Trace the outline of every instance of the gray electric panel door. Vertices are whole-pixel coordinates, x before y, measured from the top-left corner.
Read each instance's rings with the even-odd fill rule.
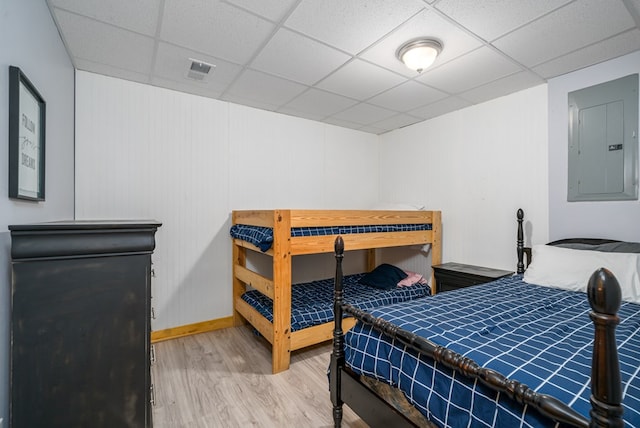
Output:
[[[568,201],[638,200],[637,158],[638,154],[638,73],[626,77],[569,93],[569,134]]]

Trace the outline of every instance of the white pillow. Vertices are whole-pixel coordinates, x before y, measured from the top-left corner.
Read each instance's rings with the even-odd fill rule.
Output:
[[[586,292],[588,281],[594,271],[602,267],[607,268],[615,275],[621,287],[623,300],[640,303],[640,254],[630,253],[614,253],[584,250],[578,250],[546,245],[535,245],[532,249],[532,261],[524,274],[524,282],[576,291]]]

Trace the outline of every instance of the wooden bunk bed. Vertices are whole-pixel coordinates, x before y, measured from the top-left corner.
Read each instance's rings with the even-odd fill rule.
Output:
[[[434,375],[437,367],[454,375],[451,384],[462,381],[479,388],[485,388],[498,399],[503,400],[519,409],[524,409],[522,415],[516,413],[520,426],[546,426],[611,427],[640,426],[638,387],[639,383],[637,350],[640,342],[637,337],[638,314],[640,307],[636,299],[621,303],[621,287],[613,274],[605,269],[598,269],[589,279],[586,291],[589,305],[584,305],[587,298],[583,293],[554,289],[567,294],[582,307],[580,321],[586,334],[579,346],[586,373],[581,374],[581,385],[570,406],[553,395],[531,389],[527,386],[431,340],[399,327],[394,323],[343,303],[341,284],[343,251],[346,245],[339,236],[336,240],[336,273],[334,307],[336,320],[345,312],[359,320],[353,334],[362,327],[377,333],[380,342],[369,343],[368,349],[375,349],[387,343],[397,344],[404,359],[410,359],[409,354],[432,365]],[[331,358],[329,382],[335,427],[341,427],[342,405],[346,404],[372,427],[437,426],[456,426],[460,423],[444,423],[439,418],[437,424],[425,415],[436,416],[438,411],[429,407],[441,405],[430,402],[432,396],[437,393],[435,384],[422,413],[416,410],[416,403],[409,404],[406,389],[402,391],[385,378],[384,382],[356,372],[345,361],[345,335],[340,323],[335,323],[333,352]],[[530,255],[530,249],[524,247],[522,226],[523,212],[519,209],[517,250],[518,258],[518,275],[486,284],[452,292],[458,296],[437,296],[427,299],[418,299],[434,307],[448,297],[461,298],[464,303],[473,300],[472,292],[482,295],[503,280],[510,288],[525,270],[524,254]],[[572,239],[553,242],[549,245],[585,245],[579,249],[620,241],[587,239]],[[620,342],[620,361],[614,331],[622,319],[618,317],[618,310],[628,318]],[[482,404],[493,406],[494,402],[482,403],[477,398],[470,401],[475,410],[467,409],[469,416]],[[632,245],[632,251],[616,249],[611,251],[638,253],[639,243],[619,243]],[[624,361],[625,394],[624,403],[620,367]],[[511,423],[506,424],[497,418],[489,426],[516,426]],[[436,323],[432,313],[419,312],[430,322]],[[421,377],[412,381],[412,385],[429,381]],[[538,300],[532,304],[534,308],[548,304]],[[521,302],[510,299],[507,303],[516,307]],[[590,333],[588,317],[593,321],[593,333]],[[484,413],[497,412],[493,407],[485,408]],[[388,361],[377,360],[375,364],[382,365]],[[524,419],[534,414],[534,422]],[[385,308],[381,307],[374,312],[382,313]],[[591,361],[591,377],[587,372]],[[623,419],[623,411],[631,413]],[[480,334],[491,334],[490,329]],[[539,289],[552,289],[535,285]],[[454,401],[454,394],[447,399]],[[393,310],[400,311],[395,304]],[[381,351],[387,355],[390,350]],[[482,338],[479,343],[489,340]],[[549,304],[557,306],[557,301]],[[562,364],[570,364],[566,359]]]
[[[290,360],[289,352],[332,339],[333,322],[329,322],[292,332],[291,322],[292,256],[333,252],[336,234],[317,236],[292,236],[292,229],[299,228],[373,226],[406,225],[430,225],[429,230],[351,233],[343,236],[349,250],[367,250],[367,268],[371,271],[376,265],[375,249],[390,247],[430,244],[431,263],[436,264],[441,263],[441,211],[329,210],[260,210],[232,211],[232,224],[254,226],[273,229],[273,242],[269,250],[263,251],[258,246],[238,238],[232,238],[233,256],[233,286],[234,326],[249,322],[272,346],[272,372],[277,373],[288,369]],[[273,323],[241,298],[248,285],[270,298],[273,303]],[[246,262],[247,250],[261,252],[272,257],[273,277],[268,278],[249,269]],[[344,320],[344,329],[354,324],[353,320]],[[435,287],[435,282],[431,277],[431,288]]]

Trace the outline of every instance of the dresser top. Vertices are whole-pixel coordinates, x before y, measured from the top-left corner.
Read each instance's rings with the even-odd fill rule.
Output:
[[[15,225],[9,225],[8,228],[12,231],[49,230],[75,230],[98,229],[119,229],[142,228],[157,228],[161,226],[161,223],[155,220],[64,220],[57,221]]]
[[[14,262],[29,259],[41,259],[99,257],[126,254],[151,254],[156,245],[154,236],[161,223],[149,220],[141,221],[110,221],[63,221],[9,226],[11,237],[11,254]]]

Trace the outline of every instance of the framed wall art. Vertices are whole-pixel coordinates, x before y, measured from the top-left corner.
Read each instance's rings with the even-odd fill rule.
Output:
[[[45,133],[46,103],[35,87],[18,67],[9,66],[9,197],[13,198],[37,201],[45,201]]]

